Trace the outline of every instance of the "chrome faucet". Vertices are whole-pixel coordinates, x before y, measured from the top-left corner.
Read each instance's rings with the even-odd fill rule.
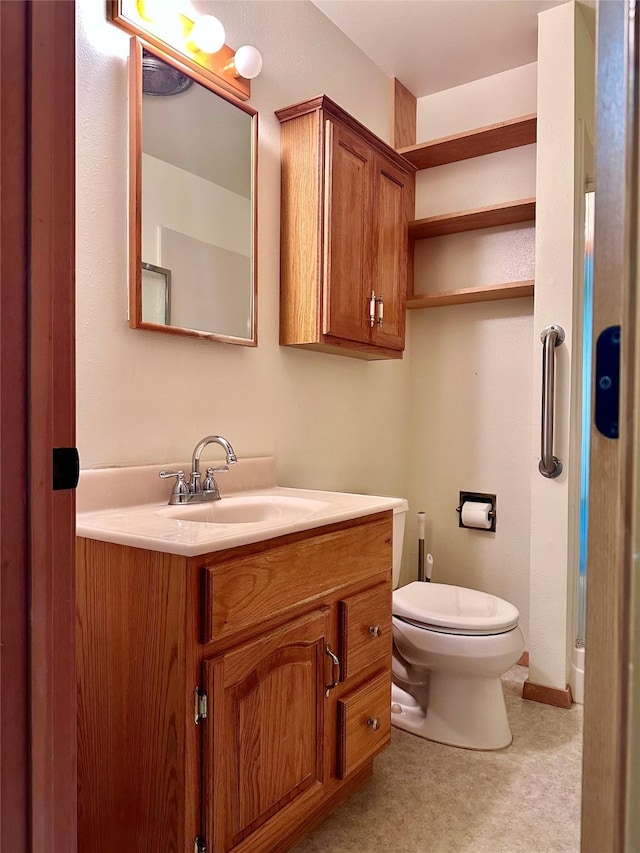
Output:
[[[186,480],[184,470],[159,472],[159,478],[176,477],[176,482],[172,490],[169,501],[169,505],[185,504],[195,502],[215,501],[221,499],[218,486],[214,474],[225,472],[229,470],[228,466],[237,462],[237,457],[230,443],[223,436],[210,435],[200,440],[193,451],[192,460],[192,469],[190,479]],[[226,451],[226,465],[217,468],[207,467],[204,482],[201,482],[200,459],[202,452],[207,445],[213,443],[217,443]]]

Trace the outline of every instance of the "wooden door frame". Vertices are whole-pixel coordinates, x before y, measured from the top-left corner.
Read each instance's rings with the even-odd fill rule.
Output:
[[[1,217],[0,350],[1,507],[0,534],[0,746],[2,753],[0,776],[0,848],[19,853],[37,849],[38,853],[74,853],[76,845],[75,581],[74,571],[75,499],[73,490],[53,491],[53,448],[75,445],[75,348],[74,343],[75,189],[75,8],[73,0],[48,3],[35,0],[0,0],[2,93],[0,113],[2,213]]]
[[[635,434],[639,426],[636,416],[636,327],[638,188],[638,65],[639,33],[637,0],[600,4],[598,12],[598,38],[594,284],[594,342],[605,327],[621,324],[620,437],[616,440],[604,437],[592,425],[591,438],[587,604],[587,638],[582,808],[582,853],[622,853],[625,847],[629,710],[630,592],[633,561],[634,461]]]
[[[26,149],[27,119],[27,80],[25,71],[27,44],[27,26],[26,1],[0,4],[0,77],[2,84],[0,107],[0,470],[0,714],[0,801],[1,805],[0,848],[21,853],[28,850],[29,774],[29,739],[28,634],[26,617],[28,604],[28,511],[24,486],[27,467],[27,285],[28,249],[26,236],[27,206],[27,164]]]

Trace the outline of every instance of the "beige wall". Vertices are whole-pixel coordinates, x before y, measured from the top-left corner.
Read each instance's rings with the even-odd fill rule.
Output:
[[[78,0],[78,22],[77,269],[78,443],[83,467],[165,461],[186,456],[201,436],[217,431],[229,438],[240,456],[276,454],[282,484],[403,495],[405,487],[406,362],[372,363],[278,346],[280,127],[273,110],[324,92],[380,135],[388,139],[389,79],[309,2],[219,2],[214,9],[225,24],[228,44],[254,43],[264,53],[264,71],[253,84],[252,105],[259,110],[259,346],[256,350],[128,329],[127,322],[127,35],[106,21],[103,2]]]
[[[410,395],[409,442],[412,457],[408,494],[411,508],[427,512],[427,549],[434,555],[434,580],[480,588],[510,600],[519,608],[525,638],[528,633],[529,593],[529,499],[530,495],[532,299],[409,311]],[[533,228],[526,225],[421,241],[416,258],[416,291],[426,292],[533,278]],[[423,171],[418,178],[417,216],[428,216],[535,195],[535,145]],[[418,139],[434,138],[536,111],[536,64],[531,64],[418,100]],[[456,509],[460,490],[496,493],[499,508],[496,534],[460,529]],[[409,520],[405,578],[415,571],[416,529],[413,516]]]

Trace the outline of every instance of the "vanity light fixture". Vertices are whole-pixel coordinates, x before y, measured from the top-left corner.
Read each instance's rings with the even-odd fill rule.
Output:
[[[262,66],[262,56],[256,47],[243,45],[237,52],[225,44],[225,32],[223,24],[214,16],[197,14],[190,3],[182,3],[177,0],[110,0],[108,7],[109,18],[128,32],[140,37],[196,71],[203,74],[215,85],[243,100],[249,100],[251,91],[250,81],[260,73]]]

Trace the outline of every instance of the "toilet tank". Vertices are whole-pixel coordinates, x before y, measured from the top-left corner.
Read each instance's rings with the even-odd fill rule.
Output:
[[[399,583],[402,558],[405,524],[406,516],[408,509],[408,502],[404,499],[401,506],[395,507],[393,509],[393,589],[397,588]]]

